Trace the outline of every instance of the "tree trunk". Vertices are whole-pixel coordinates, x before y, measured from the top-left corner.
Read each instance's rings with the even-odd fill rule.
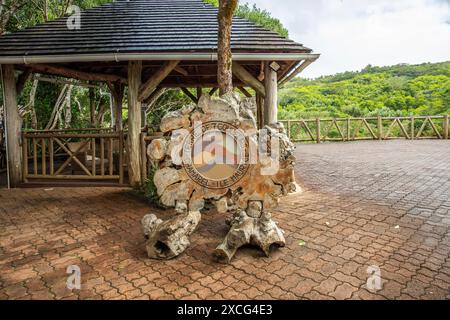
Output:
[[[89,96],[90,114],[90,122],[91,128],[95,128],[96,126],[96,116],[95,118],[96,110],[95,92],[93,88],[89,88]]]
[[[221,96],[222,95],[229,93],[233,91],[232,76],[232,59],[231,44],[232,22],[233,16],[238,4],[238,0],[219,0],[219,8],[218,21],[219,25],[218,34],[218,83]]]
[[[64,129],[66,129],[70,128],[72,119],[71,100],[71,94],[74,86],[70,85],[67,92],[64,104]]]
[[[15,70],[13,65],[2,65],[2,82],[4,86],[3,90],[4,94],[5,116],[8,158],[10,183],[13,188],[17,187],[22,180],[22,162],[21,139],[22,120],[19,114],[19,109],[17,103],[16,81],[15,76]]]
[[[31,117],[31,127],[33,130],[37,130],[38,128],[38,124],[36,111],[35,106],[35,98],[38,85],[39,81],[35,79],[33,82],[33,84],[32,88],[30,92],[30,98],[28,107]]]

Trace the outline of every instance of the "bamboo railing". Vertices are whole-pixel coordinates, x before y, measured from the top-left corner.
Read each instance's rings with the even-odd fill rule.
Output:
[[[423,139],[449,139],[449,115],[442,116],[393,117],[341,118],[330,119],[290,120],[279,120],[283,123],[290,138],[293,142],[312,142],[319,143],[329,141],[342,141],[375,140],[406,139],[410,140]]]
[[[93,180],[97,181],[114,180],[121,184],[124,182],[124,133],[101,129],[73,129],[68,130],[22,132],[23,173],[25,182],[31,179],[62,180]]]

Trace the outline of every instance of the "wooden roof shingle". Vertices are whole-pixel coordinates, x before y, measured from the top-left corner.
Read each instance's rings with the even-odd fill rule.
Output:
[[[215,52],[217,48],[217,15],[218,9],[200,0],[120,0],[81,12],[81,30],[69,30],[66,23],[67,17],[63,18],[0,37],[0,57],[13,56],[68,55],[114,53],[201,52]],[[244,19],[235,16],[231,44],[233,52],[292,53],[309,53],[313,51],[302,45]]]

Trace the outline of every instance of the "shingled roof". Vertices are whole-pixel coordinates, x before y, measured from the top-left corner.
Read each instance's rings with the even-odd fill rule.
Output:
[[[69,55],[115,53],[174,52],[214,52],[217,48],[217,8],[205,3],[201,0],[121,0],[101,6],[83,11],[81,15],[81,30],[69,30],[66,24],[67,18],[63,18],[0,37],[0,57],[6,57],[52,55]],[[310,53],[311,50],[274,32],[241,18],[236,17],[234,21],[232,39],[232,52],[296,53]]]

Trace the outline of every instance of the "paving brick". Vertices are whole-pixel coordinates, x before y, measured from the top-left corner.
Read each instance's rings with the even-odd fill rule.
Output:
[[[211,257],[216,244],[222,241],[224,230],[223,216],[213,211],[204,216],[191,241],[192,245],[182,256],[170,261],[153,261],[146,258],[140,220],[150,210],[163,219],[170,217],[170,212],[151,208],[125,188],[71,188],[0,190],[0,244],[0,299],[281,299],[450,299],[450,237],[448,230],[450,223],[450,146],[448,141],[372,141],[314,145],[298,145],[296,173],[305,193],[284,198],[272,215],[281,227],[286,230],[287,246],[274,252],[268,259],[258,249],[246,248],[239,251],[230,265],[216,264]],[[365,290],[369,266],[380,266],[384,289],[375,292]],[[66,268],[71,264],[80,265],[83,290],[68,290]]]

